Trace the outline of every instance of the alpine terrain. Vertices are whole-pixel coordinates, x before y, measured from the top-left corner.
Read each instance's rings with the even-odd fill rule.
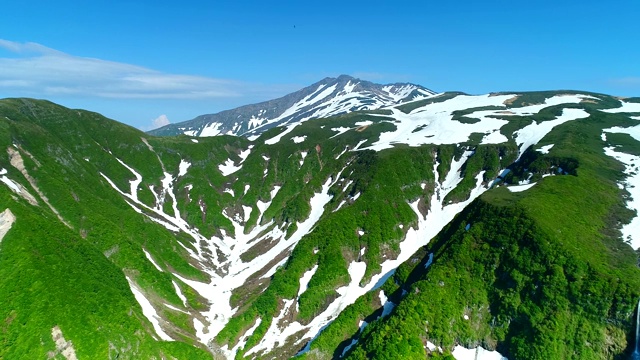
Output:
[[[360,110],[374,110],[385,106],[396,105],[407,101],[423,99],[436,93],[417,85],[402,83],[381,85],[357,79],[347,75],[342,75],[336,78],[326,78],[312,85],[278,99],[241,107],[213,114],[199,116],[192,120],[164,126],[149,133],[153,135],[166,136],[182,134],[203,137],[223,134],[234,135],[241,135],[253,138],[271,128],[285,125],[296,126],[309,119],[329,117]]]
[[[640,247],[640,99],[576,91],[512,92],[472,95],[456,92],[436,93],[412,84],[379,85],[343,76],[327,79],[282,98],[198,118],[145,133],[92,112],[65,108],[47,101],[30,99],[0,99],[0,330],[0,359],[415,359],[627,359],[636,349],[636,307],[640,294],[638,251]]]

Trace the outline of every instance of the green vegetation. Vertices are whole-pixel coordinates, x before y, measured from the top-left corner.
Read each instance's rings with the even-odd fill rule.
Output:
[[[181,304],[166,273],[157,271],[142,252],[142,247],[150,252],[159,264],[196,279],[206,278],[185,260],[186,254],[176,242],[174,235],[139,216],[113,191],[99,173],[107,174],[123,189],[128,189],[128,182],[133,176],[108,153],[107,149],[133,163],[147,147],[140,140],[144,133],[85,111],[72,111],[47,102],[17,99],[0,101],[0,107],[4,120],[0,129],[0,148],[12,147],[20,153],[29,174],[70,227],[65,226],[40,198],[37,208],[17,197],[4,186],[0,187],[1,202],[16,215],[16,223],[2,241],[0,248],[1,299],[0,316],[5,319],[1,336],[0,359],[45,358],[48,351],[56,351],[50,332],[55,325],[60,327],[66,339],[72,341],[79,358],[108,358],[109,354],[126,358],[147,358],[165,356],[180,358],[212,358],[205,350],[183,343],[158,342],[154,340],[155,333],[130,291],[122,269],[144,289],[148,296],[160,297],[170,304]],[[39,198],[22,174],[9,164],[6,156],[0,163],[12,178],[20,182]],[[140,156],[139,172],[152,175],[153,171]],[[127,149],[124,144],[143,144]]]
[[[595,112],[591,119],[563,124],[552,136],[556,158],[530,152],[513,169],[516,174],[526,170],[539,173],[554,164],[563,164],[571,175],[547,178],[525,193],[511,193],[503,187],[488,192],[459,215],[423,250],[421,261],[407,261],[387,283],[401,284],[394,296],[400,302],[390,317],[368,325],[357,346],[350,351],[348,358],[424,358],[426,340],[449,349],[458,343],[471,348],[478,345],[498,350],[510,359],[531,359],[572,358],[589,359],[610,358],[623,354],[627,345],[627,334],[633,333],[634,324],[632,316],[640,291],[640,278],[635,252],[619,240],[619,234],[610,231],[616,224],[628,221],[630,214],[624,210],[619,189],[615,186],[617,162],[603,154],[599,136],[603,124],[623,118]],[[423,265],[429,252],[434,254],[433,264],[425,271]]]
[[[245,233],[264,225],[265,229],[239,258],[246,263],[260,256],[274,245],[266,234],[277,227],[289,239],[296,235],[300,242],[286,250],[287,261],[268,278],[264,268],[231,294],[231,307],[238,310],[208,346],[232,348],[259,317],[262,321],[238,352],[238,359],[260,342],[287,300],[298,301],[285,320],[309,324],[338,297],[337,289],[350,283],[349,265],[358,260],[367,264],[361,285],[368,284],[386,259],[396,258],[408,230],[419,223],[409,204],[418,201],[418,209],[426,214],[437,183],[446,178],[453,160],[458,161],[467,150],[473,153],[461,167],[459,184],[442,199],[445,204],[466,201],[479,181],[489,187],[504,168],[510,171],[490,190],[473,202],[432,240],[395,271],[380,288],[397,307],[382,320],[378,290],[372,291],[351,304],[318,335],[302,358],[339,357],[355,339],[358,343],[348,351],[347,358],[421,358],[448,359],[455,344],[496,349],[510,359],[613,358],[624,355],[632,329],[632,315],[640,290],[637,254],[620,239],[619,227],[636,215],[624,206],[626,193],[615,184],[624,179],[621,164],[604,154],[603,147],[640,155],[640,142],[625,134],[607,133],[606,142],[600,137],[604,128],[636,126],[639,122],[622,114],[608,114],[598,110],[621,105],[619,100],[604,95],[585,93],[600,100],[548,107],[531,116],[498,116],[508,122],[499,130],[509,139],[503,144],[480,144],[484,134],[475,132],[465,144],[410,146],[400,144],[383,151],[360,150],[377,141],[381,133],[395,129],[389,110],[355,113],[301,123],[273,145],[265,141],[283,133],[283,128],[269,129],[256,140],[227,136],[193,139],[186,136],[156,138],[91,112],[67,109],[45,101],[12,99],[0,100],[0,150],[20,153],[29,178],[10,163],[9,153],[0,159],[0,167],[38,199],[36,207],[0,183],[0,200],[18,219],[0,245],[0,315],[4,320],[0,334],[0,358],[45,358],[55,347],[50,330],[58,325],[67,340],[71,340],[80,358],[150,358],[205,359],[214,356],[196,339],[194,322],[211,304],[180,278],[209,283],[209,268],[225,275],[223,251],[202,244],[236,232],[231,219],[244,224]],[[512,133],[528,124],[554,119],[566,108],[583,108],[592,116],[560,125],[516,161],[519,151]],[[160,315],[175,342],[161,342],[129,288],[125,275],[138,285]],[[307,234],[296,234],[313,210],[310,201],[326,184],[332,184],[322,217]],[[156,222],[177,216],[205,238],[197,245],[188,233],[169,230]],[[569,92],[521,93],[509,107],[541,103],[550,96]],[[461,93],[449,93],[397,107],[406,114],[421,106],[454,98]],[[304,344],[283,343],[266,356],[293,356]],[[472,124],[471,112],[498,109],[486,107],[454,111],[453,120]],[[528,191],[513,193],[504,186],[526,180],[538,183]],[[302,274],[318,265],[304,293],[297,299]],[[242,168],[225,177],[218,167],[229,159]],[[136,199],[127,195],[135,178],[141,176]],[[443,348],[445,353],[426,353],[427,340]],[[555,144],[547,155],[534,150],[547,144]],[[172,178],[173,194],[165,191],[166,178]],[[182,290],[187,306],[176,293],[173,282]],[[427,270],[424,266],[431,253],[435,260]],[[261,214],[258,202],[272,204]],[[178,172],[184,162],[190,163],[187,173]],[[38,194],[45,194],[54,212]],[[252,209],[248,219],[243,218],[247,206]],[[189,253],[204,249],[197,259]],[[146,258],[146,250],[160,270]],[[361,331],[362,320],[370,324]]]

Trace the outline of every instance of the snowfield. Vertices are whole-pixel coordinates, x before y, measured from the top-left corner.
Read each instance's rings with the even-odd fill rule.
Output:
[[[441,102],[433,103],[417,108],[406,114],[397,108],[391,107],[384,109],[392,111],[392,115],[379,115],[384,118],[390,117],[394,120],[385,120],[396,126],[396,130],[382,133],[379,140],[372,145],[365,148],[378,151],[390,148],[395,144],[405,144],[416,147],[425,144],[456,144],[468,141],[473,133],[484,134],[481,144],[496,144],[508,141],[507,137],[500,133],[500,128],[509,121],[495,118],[536,114],[541,110],[548,107],[563,104],[579,103],[583,100],[593,98],[586,95],[559,95],[546,99],[545,103],[517,108],[507,108],[506,103],[518,95],[484,95],[476,96],[460,95]],[[516,133],[516,140],[520,148],[520,155],[529,147],[537,143],[556,126],[569,121],[589,117],[588,113],[580,109],[564,109],[563,114],[553,120],[530,124]],[[471,124],[453,120],[453,113],[457,111],[489,106],[500,107],[504,110],[483,110],[474,112],[464,116],[480,120]]]

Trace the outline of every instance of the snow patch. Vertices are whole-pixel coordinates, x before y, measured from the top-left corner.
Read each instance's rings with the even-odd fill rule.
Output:
[[[337,134],[333,135],[330,139],[338,136],[352,129],[348,127],[339,127],[337,128],[331,128],[331,130],[337,132]]]
[[[373,124],[373,122],[369,120],[365,120],[367,121],[360,121],[355,123],[356,126],[360,126],[360,127],[364,126],[368,126]]]
[[[538,183],[529,183],[529,184],[510,186],[508,186],[507,189],[512,192],[522,192],[527,190],[531,188],[537,184]]]
[[[283,131],[279,134],[270,139],[265,140],[264,143],[267,145],[273,145],[279,142],[283,136],[287,135],[288,134],[293,131],[296,127],[302,124],[302,122],[297,122],[295,123],[290,125]]]
[[[291,138],[294,143],[301,143],[305,141],[307,136],[306,135],[304,136],[296,136]]]
[[[227,176],[241,169],[241,165],[235,166],[233,159],[227,159],[225,163],[218,166],[219,169],[223,176]]]
[[[550,144],[548,145],[547,145],[540,147],[537,151],[543,154],[548,154],[551,148],[553,148],[554,144]]]
[[[557,95],[545,100],[545,104],[532,105],[519,108],[509,108],[509,112],[505,112],[506,109],[505,102],[515,97],[517,95],[500,95],[496,96],[486,95],[476,96],[460,95],[451,99],[426,105],[413,110],[408,115],[397,108],[388,108],[393,114],[389,116],[377,115],[386,118],[392,117],[394,120],[385,120],[396,126],[396,130],[381,133],[379,140],[368,148],[378,151],[392,147],[396,144],[406,144],[410,146],[419,146],[425,144],[455,144],[467,141],[472,133],[485,134],[481,142],[483,144],[491,144],[507,142],[507,138],[498,130],[509,121],[494,118],[498,116],[532,115],[547,107],[567,103],[577,103],[585,99],[594,97],[583,95]],[[504,108],[505,110],[489,110],[477,111],[467,115],[466,117],[478,119],[477,123],[469,124],[453,120],[454,111],[486,106],[494,106]],[[562,119],[566,121],[576,119],[579,113],[571,111],[576,109],[565,109],[567,118],[572,114],[574,119]],[[536,133],[540,133],[542,129],[537,129]]]
[[[207,124],[202,130],[199,135],[201,137],[210,137],[219,135],[221,132],[220,127],[224,124],[220,123],[214,122],[213,123]]]
[[[453,357],[457,360],[507,360],[507,358],[502,356],[501,354],[496,351],[491,351],[487,350],[480,346],[471,350],[459,345],[454,348],[454,350],[452,353]]]
[[[429,341],[427,341],[426,348],[433,352],[437,350],[441,353],[442,353],[442,348],[436,345]]]
[[[178,177],[180,177],[186,175],[188,169],[191,165],[192,164],[188,162],[183,159],[181,159],[181,161],[179,165],[179,170]]]

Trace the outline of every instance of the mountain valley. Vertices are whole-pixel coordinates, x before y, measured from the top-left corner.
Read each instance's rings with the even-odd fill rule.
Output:
[[[638,250],[640,243],[640,99],[576,91],[512,92],[471,95],[458,92],[437,93],[414,84],[378,85],[346,76],[326,79],[280,99],[204,116],[145,133],[93,112],[66,108],[47,101],[21,98],[0,100],[0,235],[0,358],[97,359],[365,359],[369,358],[508,359],[625,359],[636,347],[636,307],[640,293]]]

